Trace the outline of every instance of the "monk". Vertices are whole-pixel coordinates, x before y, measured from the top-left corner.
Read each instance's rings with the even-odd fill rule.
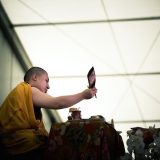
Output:
[[[76,104],[85,99],[90,99],[95,96],[97,90],[95,87],[86,89],[78,93],[72,95],[68,95],[56,97],[47,94],[47,90],[50,88],[49,84],[49,80],[48,73],[43,69],[39,67],[32,67],[25,73],[24,77],[24,81],[17,85],[8,95],[2,104],[0,108],[0,143],[6,155],[5,159],[16,160],[43,160],[44,158],[43,154],[46,148],[48,139],[48,134],[43,123],[42,113],[41,112],[41,108],[54,109],[60,109],[67,108]]]

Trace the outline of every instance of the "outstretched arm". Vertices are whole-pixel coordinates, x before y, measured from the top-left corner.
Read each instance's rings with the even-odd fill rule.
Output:
[[[42,92],[38,89],[34,87],[32,87],[32,97],[34,106],[46,108],[51,109],[58,109],[67,108],[76,104],[81,101],[85,99],[89,99],[95,96],[97,90],[96,88],[88,89],[85,90],[76,94],[63,96],[55,97],[53,97],[47,94]]]

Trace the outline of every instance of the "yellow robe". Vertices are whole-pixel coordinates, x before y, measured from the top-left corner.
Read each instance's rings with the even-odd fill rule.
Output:
[[[34,108],[32,100],[32,92],[31,87],[28,83],[22,82],[13,89],[9,95],[8,95],[0,108],[0,136],[1,140],[5,147],[8,152],[14,155],[27,152],[37,148],[44,145],[46,143],[46,139],[48,139],[48,134],[45,128],[42,120],[41,111],[39,113],[41,118],[36,120]]]

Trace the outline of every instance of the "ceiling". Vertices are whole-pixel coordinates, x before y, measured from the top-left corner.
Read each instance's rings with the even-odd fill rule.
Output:
[[[160,0],[66,0],[1,0],[4,8],[21,42],[34,66],[39,66],[48,71],[50,79],[50,89],[49,93],[54,96],[76,93],[86,88],[88,84],[87,75],[89,69],[94,66],[97,78],[96,82],[96,86],[98,90],[97,97],[90,100],[81,102],[73,107],[79,107],[82,112],[82,118],[88,118],[93,115],[102,115],[108,121],[113,119],[121,131],[124,126],[140,125],[144,126],[156,124],[160,127],[160,84]],[[58,110],[63,121],[67,120],[68,113],[68,109]]]

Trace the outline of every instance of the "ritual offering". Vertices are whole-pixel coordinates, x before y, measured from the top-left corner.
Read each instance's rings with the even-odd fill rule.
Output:
[[[68,116],[68,120],[80,120],[81,118],[81,111],[79,109],[75,108],[70,108],[69,110],[70,116]]]

